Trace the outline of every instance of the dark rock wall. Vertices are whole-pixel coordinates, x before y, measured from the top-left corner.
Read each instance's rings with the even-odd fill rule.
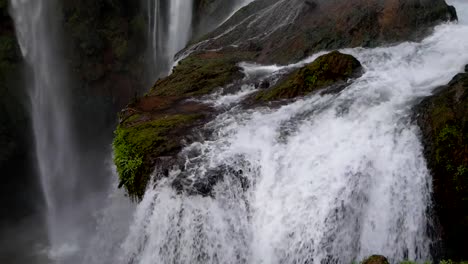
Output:
[[[444,20],[455,19],[455,15],[452,8],[447,5],[444,0],[372,0],[368,1],[356,0],[345,1],[313,0],[296,0],[277,2],[273,0],[258,0],[238,12],[222,26],[205,38],[220,36],[203,47],[207,49],[214,49],[231,45],[237,45],[244,50],[255,50],[259,52],[259,62],[287,64],[301,59],[318,51],[360,46],[373,47],[386,43],[410,40],[418,40],[427,34],[433,26]]]
[[[468,72],[456,76],[448,85],[439,88],[434,95],[424,100],[417,108],[418,120],[422,132],[426,158],[433,177],[435,210],[440,221],[446,256],[455,260],[468,259],[468,254],[466,250],[468,233]]]

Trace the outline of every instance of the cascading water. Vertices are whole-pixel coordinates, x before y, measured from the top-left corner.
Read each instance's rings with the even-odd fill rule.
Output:
[[[60,44],[59,15],[54,12],[58,9],[56,1],[51,0],[11,0],[11,14],[14,19],[18,40],[30,74],[29,95],[33,125],[36,155],[39,176],[46,205],[47,239],[49,244],[43,252],[52,260],[70,263],[76,258],[75,254],[86,242],[86,238],[92,231],[94,226],[92,214],[99,208],[101,198],[94,191],[93,186],[97,185],[98,179],[92,179],[94,174],[82,168],[85,167],[77,141],[73,122],[72,103],[70,96],[70,85],[67,85],[67,76],[65,63],[59,58],[64,58]]]
[[[183,48],[188,42],[191,36],[193,4],[193,0],[174,0],[170,1],[160,0],[148,0],[147,3],[149,39],[151,48],[150,52],[152,59],[151,63],[154,71],[152,74],[161,75],[165,75],[169,72],[173,62],[175,54]]]
[[[33,74],[30,92],[38,163],[46,202],[52,257],[70,254],[84,256],[65,260],[59,258],[59,263],[130,263],[135,264],[170,263],[349,263],[375,253],[387,255],[392,261],[408,259],[430,260],[431,237],[427,234],[431,224],[427,210],[430,205],[431,180],[423,157],[418,128],[411,121],[411,110],[420,98],[429,95],[434,88],[448,82],[468,61],[468,4],[460,0],[455,0],[461,23],[438,26],[433,35],[419,43],[405,43],[392,47],[369,49],[348,49],[342,51],[354,55],[363,63],[366,73],[339,94],[313,95],[279,108],[242,109],[234,105],[254,90],[259,77],[271,79],[314,59],[317,55],[297,64],[281,67],[243,64],[247,85],[236,95],[213,95],[204,102],[225,111],[205,127],[213,137],[186,147],[181,154],[186,157],[185,170],[174,170],[146,192],[145,198],[137,207],[129,230],[127,217],[133,209],[121,195],[111,195],[109,207],[98,215],[100,219],[94,237],[81,230],[89,219],[83,216],[83,194],[77,191],[80,175],[77,148],[74,144],[67,91],[57,38],[52,21],[53,2],[44,0],[11,0],[12,11],[23,54]],[[149,16],[154,18],[150,32],[153,50],[157,52],[153,60],[160,66],[160,58],[169,55],[168,66],[176,52],[185,46],[190,35],[190,20],[186,15],[188,1],[155,1],[150,1]],[[173,182],[183,178],[190,182],[203,181],[214,174],[221,177],[208,197],[174,190]],[[70,244],[84,240],[87,246]]]
[[[151,59],[150,63],[152,70],[151,75],[162,76],[169,74],[174,63],[176,54],[186,46],[192,36],[194,4],[194,0],[174,0],[170,1],[164,0],[146,0],[147,15],[148,23],[149,52]],[[225,19],[228,18],[238,10],[252,2],[254,0],[236,0],[230,14],[225,14]]]
[[[218,97],[215,107],[230,108],[206,126],[214,136],[205,141],[188,146],[181,154],[186,157],[185,169],[171,171],[168,178],[164,178],[146,192],[145,197],[137,209],[131,229],[114,263],[349,263],[375,253],[388,256],[392,262],[407,260],[429,261],[432,239],[428,233],[432,222],[427,212],[430,207],[431,181],[422,152],[418,129],[412,122],[412,107],[436,87],[445,84],[468,63],[468,25],[462,23],[437,26],[433,35],[418,43],[405,43],[392,47],[369,49],[348,49],[342,51],[354,55],[364,64],[365,74],[339,94],[313,95],[277,109],[264,108],[252,110],[243,110],[231,105],[252,90],[245,89],[238,96]],[[183,177],[188,183],[210,178],[214,173],[221,177],[209,197],[174,190],[173,182]],[[268,78],[300,66],[302,63],[283,67],[268,67],[243,64],[247,80],[253,75]],[[454,2],[461,9],[460,16],[466,15],[467,5]],[[214,103],[211,97],[206,103]]]
[[[49,238],[52,245],[59,245],[66,241],[73,241],[74,236],[67,225],[73,223],[79,223],[66,213],[76,197],[73,197],[78,178],[72,175],[76,164],[73,156],[76,152],[73,142],[72,127],[70,123],[70,114],[68,108],[69,102],[61,63],[58,59],[60,50],[56,45],[57,37],[57,29],[48,18],[53,17],[50,13],[54,8],[52,1],[34,0],[25,1],[17,0],[11,0],[11,7],[12,15],[15,22],[18,38],[23,55],[31,69],[32,75],[29,92],[32,109],[31,108],[36,147],[36,153],[40,178],[44,195],[46,199]]]

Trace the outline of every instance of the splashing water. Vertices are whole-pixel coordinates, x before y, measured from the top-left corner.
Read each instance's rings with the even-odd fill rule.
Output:
[[[388,256],[392,262],[410,259],[424,261],[430,259],[431,239],[427,232],[432,222],[426,212],[430,206],[431,180],[422,152],[418,128],[411,122],[412,108],[422,97],[428,96],[435,87],[445,84],[468,63],[468,25],[443,24],[436,28],[434,34],[420,43],[404,43],[392,47],[369,49],[348,49],[342,51],[358,57],[367,72],[339,94],[313,95],[277,109],[264,108],[252,110],[244,110],[234,107],[207,125],[207,129],[214,131],[212,139],[187,146],[182,153],[186,158],[184,171],[175,170],[149,190],[136,212],[130,232],[122,246],[117,262],[123,263],[349,263],[375,253]],[[171,183],[182,174],[191,179],[203,179],[211,176],[214,170],[221,179],[214,187],[211,197],[175,192]],[[245,73],[275,75],[285,67],[268,67],[243,64]]]

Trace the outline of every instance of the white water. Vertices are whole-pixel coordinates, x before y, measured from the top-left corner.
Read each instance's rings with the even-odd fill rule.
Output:
[[[97,171],[102,168],[86,169],[85,157],[79,147],[76,132],[80,130],[74,128],[72,108],[73,102],[70,97],[71,87],[68,83],[67,68],[60,44],[61,33],[59,28],[60,18],[55,12],[58,8],[55,1],[37,0],[10,0],[10,11],[15,23],[15,27],[23,56],[28,66],[28,89],[31,109],[38,174],[46,207],[44,214],[47,226],[47,245],[37,245],[42,250],[38,253],[51,261],[59,263],[80,263],[81,252],[88,245],[90,234],[94,234],[95,224],[94,213],[99,210],[104,202],[103,194],[97,190],[98,183],[107,180],[100,177]],[[40,223],[36,225],[35,229],[41,229]]]
[[[445,84],[468,63],[468,27],[462,17],[460,25],[448,24],[437,27],[434,34],[420,43],[404,43],[393,47],[370,49],[351,49],[343,51],[355,55],[364,65],[366,72],[348,88],[336,95],[313,95],[277,109],[242,110],[235,107],[221,115],[206,127],[214,131],[213,139],[188,146],[183,152],[187,158],[184,172],[173,170],[170,177],[157,183],[155,188],[148,190],[142,203],[138,206],[131,229],[115,262],[121,263],[318,263],[330,262],[349,263],[375,253],[386,255],[393,261],[409,259],[422,261],[429,260],[431,239],[426,232],[432,221],[426,213],[430,205],[431,181],[422,152],[418,128],[411,122],[412,108],[420,98],[428,96],[435,87]],[[205,179],[215,169],[224,177],[215,187],[211,198],[177,193],[171,186],[172,181],[182,175],[193,180]],[[255,66],[244,64],[245,72],[271,74],[285,68]],[[468,10],[465,5],[457,5],[461,17]]]
[[[50,11],[54,8],[51,1],[33,0],[11,0],[11,12],[14,19],[17,33],[23,55],[30,68],[32,73],[29,92],[35,140],[36,154],[40,180],[47,207],[46,213],[49,237],[52,247],[51,256],[73,253],[76,249],[74,241],[77,237],[76,229],[70,229],[69,226],[80,226],[83,219],[70,211],[79,208],[76,190],[79,178],[76,161],[77,152],[74,145],[71,120],[69,109],[70,101],[67,94],[63,66],[59,59],[60,51],[57,42],[57,29],[50,20]]]
[[[193,0],[173,0],[162,3],[165,0],[148,0],[147,3],[149,27],[148,26],[151,51],[152,63],[156,74],[167,75],[174,61],[174,57],[177,52],[184,48],[190,39],[191,35],[193,4]],[[168,11],[164,8],[168,6]]]

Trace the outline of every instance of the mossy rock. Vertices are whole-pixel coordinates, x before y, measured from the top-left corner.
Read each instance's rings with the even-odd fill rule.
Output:
[[[245,52],[237,52],[206,52],[193,54],[181,61],[170,76],[164,79],[157,81],[150,93],[151,95],[164,96],[194,96],[207,94],[211,92],[216,88],[221,87],[230,83],[237,79],[242,78],[243,74],[237,65],[239,62],[252,59],[253,54]]]
[[[294,72],[286,79],[270,89],[259,92],[256,96],[256,100],[267,101],[294,98],[300,96],[304,96],[312,92],[316,91],[334,84],[346,82],[348,79],[358,77],[362,72],[362,68],[361,64],[357,59],[350,55],[341,53],[337,51],[332,52],[319,57],[313,62]]]
[[[388,259],[387,261],[386,257],[379,255],[374,255],[372,256],[371,256],[362,262],[362,264],[389,264]]]
[[[421,127],[426,159],[433,175],[434,197],[437,213],[443,229],[443,239],[446,245],[448,257],[458,259],[468,258],[468,254],[464,247],[468,233],[468,74],[458,74],[449,84],[436,90],[434,95],[424,100],[417,108],[418,118],[418,123]]]
[[[178,132],[185,130],[191,126],[194,122],[202,117],[202,115],[194,114],[180,115],[180,114],[164,116],[148,121],[143,118],[138,114],[135,114],[119,125],[115,132],[115,137],[113,143],[114,159],[120,179],[120,185],[124,186],[130,196],[134,199],[142,199],[152,172],[154,168],[155,159],[161,156],[170,155],[181,149],[181,138]],[[139,120],[141,122],[134,122]]]

